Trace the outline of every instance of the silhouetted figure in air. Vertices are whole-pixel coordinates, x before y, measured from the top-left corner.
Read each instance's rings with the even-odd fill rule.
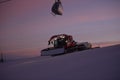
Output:
[[[62,4],[60,0],[55,0],[55,2],[52,7],[51,12],[52,10],[53,15],[62,15],[62,8],[63,10]],[[60,9],[61,9],[61,10],[60,11]]]

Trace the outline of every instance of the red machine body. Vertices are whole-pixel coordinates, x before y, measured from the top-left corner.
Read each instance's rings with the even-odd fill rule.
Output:
[[[55,35],[50,38],[48,42],[48,45],[53,44],[51,45],[55,45],[53,46],[57,48],[58,46],[58,48],[61,47],[67,48],[72,47],[74,47],[76,44],[76,42],[74,41],[72,36],[71,35],[63,34],[58,34],[60,35]]]
[[[41,50],[41,56],[49,56],[61,54],[67,53],[71,52],[84,50],[89,49],[91,48],[91,44],[87,42],[78,43],[74,41],[72,36],[71,35],[63,34],[57,34],[59,35],[55,35],[51,37],[48,41],[48,45],[52,45],[52,47],[49,47],[45,49]]]

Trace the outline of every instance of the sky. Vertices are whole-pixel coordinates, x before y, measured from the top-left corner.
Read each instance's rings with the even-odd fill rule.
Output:
[[[9,54],[24,55],[38,55],[40,54],[40,50],[45,48],[48,47],[47,43],[50,37],[57,34],[67,34],[72,35],[75,41],[79,42],[83,42],[87,41],[92,43],[101,42],[105,42],[112,41],[112,42],[116,41],[120,41],[120,0],[61,0],[64,10],[63,15],[61,16],[55,16],[51,15],[51,8],[54,2],[54,0],[13,0],[0,4],[0,50],[5,53]]]

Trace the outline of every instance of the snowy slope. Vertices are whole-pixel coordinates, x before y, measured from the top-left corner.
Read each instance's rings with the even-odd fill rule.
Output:
[[[7,63],[0,64],[0,80],[120,80],[120,45],[115,45],[117,46],[106,47],[102,48],[94,49],[78,52],[67,54],[59,56],[53,57],[43,58],[42,60],[42,57],[36,58],[30,58],[32,59],[22,61],[17,63],[17,61],[13,63]]]

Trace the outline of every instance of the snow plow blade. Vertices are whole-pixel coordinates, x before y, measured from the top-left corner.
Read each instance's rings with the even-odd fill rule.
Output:
[[[41,50],[41,56],[52,56],[62,54],[64,54],[65,49],[63,48],[49,48]]]

